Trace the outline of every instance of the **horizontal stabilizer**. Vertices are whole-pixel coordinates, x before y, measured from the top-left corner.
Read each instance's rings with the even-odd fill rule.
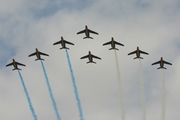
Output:
[[[134,59],[140,58],[138,59],[144,59],[141,57],[135,57]]]
[[[115,49],[113,50],[120,50],[116,48],[110,48],[109,50]]]
[[[94,39],[91,37],[84,37],[83,39],[89,38]]]
[[[93,61],[89,62],[91,61],[87,62],[88,65],[88,63],[92,63],[96,64],[97,63]]]
[[[62,47],[59,49],[68,49],[68,50],[70,49],[66,47]]]
[[[158,67],[160,68],[156,68],[159,69],[168,69],[164,67]]]
[[[35,61],[39,60],[43,60],[43,61],[45,60],[41,58],[39,59],[35,59]]]
[[[15,69],[11,69],[14,70],[22,70],[19,68],[13,68]]]

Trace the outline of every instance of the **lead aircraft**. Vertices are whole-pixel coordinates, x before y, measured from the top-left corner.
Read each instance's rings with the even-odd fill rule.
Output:
[[[108,42],[103,44],[103,46],[106,45],[111,44],[112,49],[111,47],[109,50],[115,49],[116,50],[120,50],[116,48],[115,47],[116,43],[118,45],[124,46],[124,45],[114,40],[113,36],[111,39],[112,40]]]
[[[63,39],[63,37],[61,37],[61,40],[53,44],[54,45],[61,44],[63,46],[59,49],[70,49],[66,47],[66,44],[69,44],[74,45],[74,44],[70,42]]]
[[[18,65],[25,66],[24,64],[16,62],[13,58],[12,61],[12,63],[7,64],[6,67],[13,65],[14,67],[15,68],[11,70],[20,70],[22,69],[18,68]]]
[[[101,61],[101,58],[96,56],[92,54],[91,53],[89,50],[89,54],[80,58],[81,59],[88,58],[90,60],[86,63],[95,63],[95,64],[97,63],[93,61],[93,58],[100,59]]]
[[[145,52],[140,50],[138,46],[137,48],[138,49],[134,51],[128,54],[128,55],[135,54],[136,54],[136,57],[134,59],[140,58],[138,59],[142,59],[144,58],[140,57],[141,52],[143,54],[149,55],[149,54]]]
[[[90,37],[90,33],[97,34],[98,36],[98,33],[89,29],[88,29],[87,25],[86,25],[84,30],[81,31],[76,34],[86,33],[84,34],[87,36],[82,39],[90,38],[92,39],[94,38]]]
[[[36,47],[36,51],[28,56],[30,57],[36,55],[37,59],[35,59],[35,61],[38,60],[45,60],[41,58],[41,55],[48,56],[50,55],[43,53],[39,51],[38,50]]]
[[[164,64],[172,65],[172,64],[163,60],[163,57],[161,57],[160,61],[158,61],[152,64],[152,65],[159,64],[160,64],[160,67],[156,69],[168,69],[164,67]]]

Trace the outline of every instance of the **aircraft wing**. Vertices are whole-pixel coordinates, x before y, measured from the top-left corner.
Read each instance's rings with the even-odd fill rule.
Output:
[[[36,55],[36,52],[35,52],[31,54],[30,53],[29,57]]]
[[[97,34],[98,36],[98,33],[89,29],[88,29],[90,33]]]
[[[124,46],[124,45],[118,42],[114,41],[116,45],[117,44],[123,46]]]
[[[63,41],[68,44],[74,45],[74,44],[68,41],[64,41],[66,40]]]
[[[27,66],[26,65],[16,62],[16,64],[23,66]]]
[[[56,45],[61,43],[61,41],[57,41],[59,42],[56,42],[52,45]]]
[[[9,66],[13,65],[13,61],[12,63],[7,64],[6,67]]]
[[[132,52],[127,55],[135,54],[137,50],[136,50]]]
[[[111,43],[111,41],[108,42],[103,44],[104,45],[112,44]]]
[[[79,32],[76,34],[80,34],[85,32],[85,30],[83,30]]]
[[[93,58],[100,59],[101,61],[101,58],[94,55],[92,55]]]
[[[160,61],[158,61],[154,63],[151,65],[160,64]]]
[[[166,64],[173,65],[171,63],[164,61],[162,61]]]
[[[149,55],[149,54],[143,51],[139,50],[140,52],[140,53]]]
[[[103,46],[106,45],[111,44],[111,41],[108,42],[103,44]]]
[[[40,52],[38,52],[42,55],[48,56],[50,55]]]
[[[81,57],[80,59],[88,58],[90,56],[88,55]]]

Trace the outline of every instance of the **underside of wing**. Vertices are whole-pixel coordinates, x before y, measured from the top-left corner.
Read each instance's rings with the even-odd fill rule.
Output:
[[[93,58],[100,59],[101,61],[101,58],[94,55],[92,55]]]
[[[79,32],[76,34],[80,34],[85,32],[85,30],[83,30]]]
[[[74,45],[74,44],[68,41],[66,41],[64,40],[65,43],[72,45]]]
[[[137,52],[135,51],[132,52],[127,55],[135,54]]]
[[[9,66],[13,65],[13,61],[12,63],[7,64],[6,67]]]
[[[108,42],[103,44],[103,46],[106,45],[111,44],[111,41]]]
[[[151,65],[160,64],[160,61],[158,61],[154,63]]]
[[[27,66],[21,63],[16,62],[16,64],[23,66]]]
[[[31,54],[30,53],[29,57],[36,55],[36,52],[35,52]]]
[[[165,64],[172,65],[171,63],[164,61],[163,61]]]
[[[61,43],[61,41],[57,41],[59,42],[56,42],[52,45],[56,45]]]
[[[97,34],[98,36],[98,33],[89,29],[88,29],[90,33]]]
[[[80,59],[88,58],[90,56],[88,55],[81,57]]]
[[[49,56],[50,55],[40,52],[39,51],[40,54],[45,56]]]
[[[115,43],[115,44],[119,45],[124,46],[124,45],[118,42],[114,41]]]
[[[149,54],[145,52],[140,50],[140,53],[144,54],[149,55]]]

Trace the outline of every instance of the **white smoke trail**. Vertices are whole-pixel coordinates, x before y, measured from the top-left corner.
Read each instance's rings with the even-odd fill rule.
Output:
[[[120,99],[121,110],[121,114],[122,120],[125,120],[125,106],[123,101],[123,97],[122,86],[121,81],[120,72],[118,60],[117,54],[115,49],[114,52],[115,50],[115,56],[116,62],[117,72],[119,83]]]
[[[162,78],[163,76],[162,83],[162,107],[161,120],[165,120],[165,114],[166,110],[165,105],[165,82],[164,69],[162,71]]]
[[[143,114],[142,115],[142,120],[146,120],[146,112],[145,99],[144,86],[144,81],[142,68],[141,59],[139,59],[140,67],[140,80],[141,94],[141,98],[142,106],[142,110]]]

